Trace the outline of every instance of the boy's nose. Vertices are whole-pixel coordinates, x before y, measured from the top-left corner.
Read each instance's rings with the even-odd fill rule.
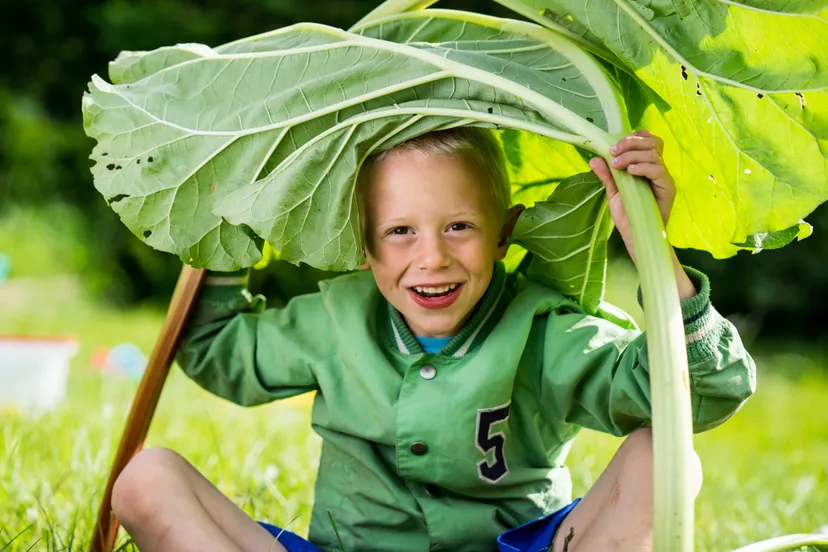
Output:
[[[450,255],[444,241],[440,237],[434,236],[421,235],[419,242],[418,253],[418,268],[426,270],[432,270],[446,267],[450,265]]]

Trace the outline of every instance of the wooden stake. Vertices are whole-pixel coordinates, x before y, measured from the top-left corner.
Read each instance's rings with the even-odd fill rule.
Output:
[[[165,381],[179,345],[182,331],[192,312],[196,298],[204,280],[205,270],[192,268],[184,264],[181,272],[158,340],[155,345],[139,387],[135,396],[109,476],[100,508],[90,547],[90,552],[111,552],[117,535],[119,524],[111,510],[111,497],[115,481],[132,457],[142,449],[153,416]]]

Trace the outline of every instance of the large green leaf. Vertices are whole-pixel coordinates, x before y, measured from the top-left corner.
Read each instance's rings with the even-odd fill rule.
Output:
[[[510,248],[505,262],[509,268],[516,269],[524,259],[525,250],[534,251],[521,270],[531,279],[550,286],[580,303],[586,312],[611,320],[624,327],[636,328],[635,322],[627,313],[603,300],[607,263],[607,242],[613,227],[608,212],[602,185],[587,164],[584,153],[572,145],[533,134],[506,129],[498,133],[506,156],[514,203],[520,203],[530,207],[520,216],[513,235],[513,242],[522,248]]]
[[[352,269],[361,262],[360,227],[354,196],[355,177],[365,156],[431,130],[466,124],[518,129],[586,147],[609,143],[608,133],[617,134],[625,125],[614,93],[599,66],[571,42],[535,25],[446,11],[400,15],[362,26],[356,35],[320,25],[302,24],[209,50],[191,45],[121,56],[110,71],[122,84],[110,84],[95,76],[84,99],[85,129],[98,143],[93,152],[95,185],[130,229],[153,247],[176,254],[189,264],[226,271],[253,264],[259,259],[262,239],[272,243],[284,259],[334,270]]]
[[[588,171],[588,166],[575,147],[569,144],[530,133],[517,131],[512,129],[504,129],[498,133],[507,163],[508,174],[512,190],[512,203],[530,207],[537,202],[546,200],[559,184],[570,176]],[[508,269],[513,270],[519,266],[526,252],[522,247],[511,247],[508,252],[505,262]]]
[[[586,41],[597,41],[614,53],[637,78],[619,77],[633,126],[651,129],[666,140],[664,159],[676,178],[679,193],[667,232],[673,245],[707,250],[719,257],[731,255],[737,250],[735,243],[749,243],[753,234],[782,231],[795,225],[828,197],[828,1],[790,2],[786,0],[686,0],[674,2],[650,0],[497,0],[551,29],[564,24]]]
[[[591,170],[576,147],[566,143],[544,137],[510,129],[506,129],[498,133],[507,162],[507,168],[512,190],[513,202],[529,205],[547,198],[561,182],[570,177]]]
[[[572,176],[555,185],[554,191],[544,200],[536,202],[522,213],[515,227],[512,241],[532,252],[523,270],[530,280],[548,285],[579,303],[587,313],[600,316],[628,328],[637,327],[634,321],[625,311],[603,301],[607,266],[607,246],[613,225],[608,209],[604,187],[595,174],[590,171]],[[541,154],[545,151],[540,144],[524,144],[523,152],[532,151]],[[524,134],[522,142],[540,140]],[[550,148],[549,152],[554,156],[555,150]]]
[[[211,57],[215,55],[214,51],[208,47],[200,44],[181,44],[173,46],[162,47],[150,52],[138,52],[122,51],[115,60],[109,64],[109,77],[113,84],[130,84],[168,67],[181,63],[200,58]]]
[[[603,186],[593,172],[576,175],[567,179],[559,185],[546,201],[539,202],[522,213],[515,228],[513,241],[532,251],[534,256],[527,271],[529,277],[543,282],[573,298],[589,312],[595,313],[603,298],[607,256],[607,241],[613,228],[609,215]]]

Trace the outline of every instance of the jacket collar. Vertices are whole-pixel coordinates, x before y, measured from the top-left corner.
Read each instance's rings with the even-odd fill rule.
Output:
[[[486,292],[476,306],[473,314],[461,331],[441,350],[440,355],[458,358],[464,356],[470,349],[496,310],[504,291],[506,277],[504,263],[497,261],[494,267],[492,280]],[[390,326],[390,332],[394,347],[400,352],[407,355],[423,354],[423,349],[407,325],[399,311],[389,302],[388,307]]]

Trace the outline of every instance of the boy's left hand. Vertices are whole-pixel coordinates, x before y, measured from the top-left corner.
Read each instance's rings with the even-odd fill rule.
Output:
[[[649,179],[665,228],[676,196],[675,184],[662,159],[663,140],[646,130],[639,130],[624,137],[610,149],[612,169],[625,170],[631,174]],[[597,157],[590,160],[589,165],[602,182],[606,190],[610,213],[632,260],[636,264],[635,252],[627,215],[622,203],[620,194],[609,167],[603,158]],[[672,254],[675,272],[681,298],[685,299],[694,295],[696,291],[673,252]]]

